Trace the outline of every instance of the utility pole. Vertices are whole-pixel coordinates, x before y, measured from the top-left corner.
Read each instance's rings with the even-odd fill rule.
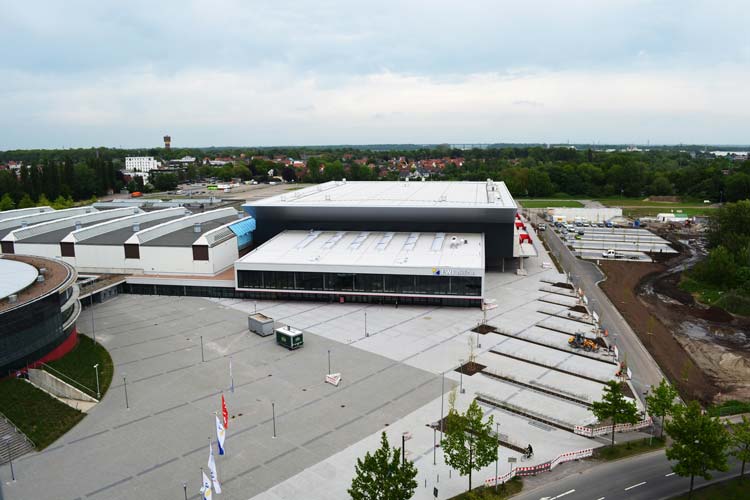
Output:
[[[276,429],[275,410],[275,404],[276,403],[272,402],[272,410],[273,430],[273,438],[276,438]]]
[[[129,404],[128,399],[127,388],[126,375],[124,375],[123,378],[124,393],[126,406],[126,409],[129,409]]]
[[[496,433],[497,445],[495,473],[495,490],[496,496],[498,491],[498,469],[500,441],[499,430],[499,421],[496,424]]]
[[[328,370],[327,374],[331,374],[331,367],[330,352],[330,348],[327,352],[328,360]]]
[[[202,362],[205,362],[204,356],[203,341],[203,336],[200,336],[201,354]]]
[[[444,430],[444,391],[445,381],[444,377],[445,373],[442,371],[441,378],[441,416],[440,425],[441,439],[442,441]]]

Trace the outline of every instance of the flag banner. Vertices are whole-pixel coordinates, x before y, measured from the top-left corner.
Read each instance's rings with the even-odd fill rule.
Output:
[[[219,455],[224,455],[225,453],[224,444],[225,440],[226,430],[222,424],[222,423],[218,416],[215,416],[216,426],[217,440]]]
[[[225,401],[224,395],[222,393],[221,397],[222,415],[223,419],[223,423],[225,430],[228,426],[228,412]]]
[[[213,449],[211,444],[209,444],[209,451],[208,468],[210,473],[211,479],[213,485],[213,489],[217,494],[221,494],[221,487],[219,482],[218,477],[215,461],[213,453]]]
[[[203,471],[202,474],[202,486],[200,490],[203,500],[212,500],[212,496],[211,483],[209,479]]]

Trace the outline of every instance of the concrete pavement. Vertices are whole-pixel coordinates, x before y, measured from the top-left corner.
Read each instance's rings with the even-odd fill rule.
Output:
[[[589,301],[589,305],[600,317],[600,323],[611,332],[612,338],[619,350],[627,355],[628,365],[634,374],[632,382],[641,399],[648,386],[658,385],[664,376],[657,364],[635,333],[606,295],[597,284],[606,278],[594,263],[578,259],[571,253],[553,230],[549,230],[544,233],[544,239],[564,270],[570,273],[571,279],[575,286],[583,289]]]

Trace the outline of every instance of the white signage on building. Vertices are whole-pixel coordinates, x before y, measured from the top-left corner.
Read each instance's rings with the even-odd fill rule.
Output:
[[[476,271],[468,269],[444,268],[432,268],[432,274],[436,276],[476,276]]]

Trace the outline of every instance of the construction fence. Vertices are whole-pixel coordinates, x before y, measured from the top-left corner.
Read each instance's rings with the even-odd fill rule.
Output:
[[[593,448],[586,449],[570,452],[559,455],[552,460],[534,466],[522,467],[518,467],[503,475],[490,478],[485,481],[485,486],[492,487],[498,484],[502,484],[517,476],[521,477],[526,476],[530,476],[549,471],[559,464],[592,456],[593,454]]]

